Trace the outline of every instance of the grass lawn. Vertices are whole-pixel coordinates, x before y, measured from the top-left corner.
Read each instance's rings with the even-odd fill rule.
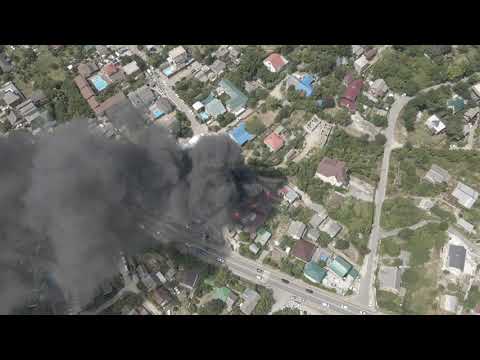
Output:
[[[36,62],[36,66],[38,71],[48,75],[52,80],[59,81],[65,81],[65,72],[60,58],[55,56],[45,47],[41,46],[39,52],[38,57]]]
[[[389,230],[406,227],[413,225],[426,218],[426,213],[420,209],[416,207],[412,200],[405,198],[398,197],[396,198],[386,200],[383,205],[381,221],[382,229]]]
[[[402,303],[402,299],[398,296],[390,292],[380,290],[376,290],[376,297],[378,306],[383,310],[397,314],[401,314],[403,312]]]

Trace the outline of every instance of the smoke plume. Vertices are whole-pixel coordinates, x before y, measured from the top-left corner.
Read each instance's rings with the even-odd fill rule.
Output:
[[[58,128],[55,134],[34,138],[27,134],[19,133],[0,139],[0,157],[3,161],[0,170],[0,202],[3,210],[0,215],[0,313],[9,313],[15,306],[28,302],[29,296],[37,291],[39,274],[46,274],[66,293],[71,294],[83,305],[89,302],[99,285],[118,271],[118,261],[121,252],[130,255],[138,253],[151,244],[152,238],[147,231],[141,231],[138,225],[147,222],[160,234],[155,241],[171,242],[180,241],[194,241],[194,235],[182,230],[190,223],[198,224],[218,235],[222,226],[230,222],[232,210],[247,196],[251,196],[247,185],[255,182],[255,175],[245,167],[239,147],[226,136],[204,136],[192,147],[184,149],[162,128],[150,128],[142,133],[136,143],[112,140],[90,134],[86,121],[79,119]],[[206,241],[222,242],[221,236],[213,236]]]

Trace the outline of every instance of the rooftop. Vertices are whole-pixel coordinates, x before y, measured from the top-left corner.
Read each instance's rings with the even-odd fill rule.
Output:
[[[450,244],[448,250],[448,267],[452,267],[458,269],[458,270],[463,271],[465,263],[466,251],[466,249],[462,246],[461,246]]]
[[[296,241],[296,242],[291,252],[291,255],[305,262],[309,262],[312,258],[316,248],[314,244],[308,241],[299,239],[301,240]]]
[[[338,182],[346,183],[347,179],[347,174],[346,163],[342,161],[337,160],[326,157],[324,157],[320,162],[317,168],[317,173],[318,173],[326,177],[330,177],[334,176]]]
[[[264,61],[264,63],[268,63],[272,66],[275,71],[276,72],[277,72],[283,68],[288,62],[283,56],[277,53],[271,53]]]
[[[304,276],[311,281],[315,283],[321,283],[327,274],[327,272],[324,268],[320,267],[317,263],[310,261],[305,265],[304,272]]]
[[[336,256],[334,260],[330,263],[329,268],[340,277],[345,277],[353,267],[349,262],[342,257],[340,256]]]
[[[245,129],[245,124],[244,122],[240,122],[236,127],[229,132],[229,136],[238,144],[241,146],[255,137]]]
[[[278,135],[274,132],[271,133],[271,134],[267,136],[264,140],[264,144],[268,146],[269,147],[271,151],[275,152],[282,148],[284,144],[284,140]]]
[[[298,239],[302,237],[306,229],[306,225],[299,221],[292,221],[289,226],[288,231],[288,235],[296,239]]]
[[[471,209],[474,204],[477,200],[479,195],[477,191],[476,191],[470,187],[460,182],[459,182],[456,187],[452,193],[452,196],[456,198],[459,203],[466,208]]]
[[[380,289],[390,291],[399,291],[401,283],[401,275],[400,271],[398,267],[385,266],[381,266],[378,273],[378,277],[380,284]]]

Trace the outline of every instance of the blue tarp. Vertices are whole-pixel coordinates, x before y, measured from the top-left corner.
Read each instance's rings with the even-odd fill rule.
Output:
[[[245,128],[245,123],[241,122],[238,126],[231,130],[229,134],[232,139],[238,144],[241,146],[247,142],[253,139],[253,135],[247,132]]]

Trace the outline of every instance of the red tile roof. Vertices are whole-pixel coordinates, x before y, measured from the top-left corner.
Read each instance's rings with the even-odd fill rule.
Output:
[[[274,132],[271,133],[271,134],[267,136],[264,140],[264,144],[268,146],[274,152],[280,149],[284,145],[284,141],[279,135]]]
[[[295,244],[292,250],[291,255],[305,262],[309,262],[312,258],[314,253],[315,253],[315,245],[305,240],[298,240]]]
[[[83,76],[79,75],[74,78],[74,81],[78,88],[81,89],[86,86],[88,86],[88,84],[86,80]]]
[[[94,96],[94,92],[92,90],[89,86],[86,86],[82,88],[81,87],[80,91],[83,97],[87,100],[93,96]]]
[[[112,63],[107,63],[102,69],[102,71],[105,75],[110,76],[114,74],[119,71],[119,68],[115,65]]]
[[[285,66],[287,62],[285,60],[280,54],[276,53],[271,53],[265,60],[265,61],[270,63],[276,71],[278,71],[284,66]]]
[[[346,163],[342,161],[337,160],[326,157],[324,157],[319,164],[317,170],[318,173],[326,177],[336,176],[335,177],[339,182],[346,183],[347,179],[347,174]]]
[[[98,107],[99,107],[100,104],[98,102],[95,97],[90,97],[87,101],[92,110],[94,110]]]
[[[356,110],[356,102],[355,102],[357,97],[360,93],[363,86],[363,81],[359,79],[358,79],[351,82],[346,89],[344,94],[340,101],[340,105],[341,105],[348,108],[351,112],[355,112]]]

